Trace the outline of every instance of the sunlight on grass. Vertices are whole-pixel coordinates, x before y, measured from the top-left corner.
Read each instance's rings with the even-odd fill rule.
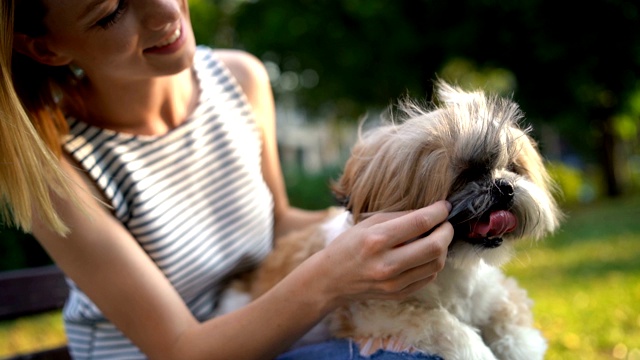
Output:
[[[602,204],[596,207],[574,210],[560,234],[536,244],[521,244],[518,258],[505,268],[509,274],[515,277],[535,301],[534,311],[537,325],[548,339],[550,347],[546,358],[550,360],[561,359],[617,359],[640,360],[640,202],[636,199]]]
[[[66,338],[64,333],[61,312],[51,312],[44,314],[22,318],[12,321],[6,321],[0,322],[0,359],[14,354],[30,352],[58,347],[66,344]]]

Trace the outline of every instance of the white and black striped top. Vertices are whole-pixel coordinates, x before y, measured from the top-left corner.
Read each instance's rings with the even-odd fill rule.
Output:
[[[211,317],[224,281],[232,274],[254,265],[264,258],[272,246],[273,198],[261,175],[261,138],[248,102],[232,75],[207,47],[197,47],[194,66],[200,85],[201,94],[195,111],[181,126],[161,136],[137,136],[98,128],[70,119],[70,134],[66,140],[65,150],[80,163],[111,203],[114,213],[168,278],[196,317],[201,320]],[[71,292],[63,313],[67,335],[72,356],[77,359],[145,359],[144,355],[110,322],[83,292],[70,282]]]

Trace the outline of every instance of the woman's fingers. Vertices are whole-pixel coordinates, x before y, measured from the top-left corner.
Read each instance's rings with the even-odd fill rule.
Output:
[[[409,212],[383,213],[375,215],[361,222],[334,241],[322,253],[330,265],[327,269],[328,273],[335,274],[327,278],[342,280],[338,282],[329,281],[329,288],[337,287],[331,291],[343,299],[370,298],[385,298],[400,299],[432,281],[437,273],[443,268],[448,246],[453,236],[452,226],[446,221],[450,208],[449,202],[441,201],[428,207]],[[429,231],[429,236],[419,238]]]
[[[447,252],[447,247],[451,240],[453,229],[449,223],[445,223],[437,228],[428,238],[421,239],[400,248],[392,250],[380,264],[380,270],[376,272],[374,279],[381,294],[388,294],[394,297],[410,293],[412,289],[418,289],[434,279],[437,273],[444,268]]]
[[[406,243],[407,241],[415,238],[429,231],[446,220],[452,205],[445,201],[439,201],[427,207],[412,211],[411,212],[386,214],[388,220],[380,222],[371,226],[371,230],[379,232],[382,238],[387,239],[388,243],[386,245],[390,248]],[[379,216],[377,220],[371,219],[374,221],[380,221]]]
[[[370,233],[365,244],[367,252],[377,253],[381,256],[374,272],[374,278],[378,280],[385,280],[393,277],[409,269],[422,265],[439,258],[444,259],[450,242],[453,236],[453,228],[446,220],[450,207],[447,202],[441,201],[430,206],[397,216],[391,215],[387,220],[372,225],[367,229]],[[427,238],[414,240],[419,236],[431,231]]]
[[[444,222],[436,227],[428,236],[395,248],[385,254],[384,261],[389,267],[394,268],[396,273],[400,273],[419,266],[433,262],[442,263],[437,271],[441,270],[444,264],[447,254],[448,247],[452,240],[454,231],[452,225],[448,222]]]

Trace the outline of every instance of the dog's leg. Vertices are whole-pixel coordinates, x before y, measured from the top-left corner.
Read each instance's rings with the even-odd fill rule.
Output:
[[[547,344],[540,331],[534,328],[531,310],[531,301],[528,297],[526,291],[519,287],[514,279],[505,279],[504,284],[508,295],[506,300],[498,304],[487,325],[482,328],[483,337],[498,359],[509,360],[542,360],[547,348]]]
[[[419,335],[420,337],[416,342],[417,348],[427,353],[437,354],[448,360],[495,360],[497,359],[492,352],[485,344],[478,331],[462,322],[449,312],[444,309],[436,309],[428,312],[423,321],[424,325]]]
[[[327,217],[320,223],[310,225],[306,227],[289,233],[276,239],[274,249],[263,262],[252,274],[250,285],[250,293],[254,300],[269,290],[284,278],[298,266],[308,258],[325,247],[326,239],[324,224],[345,211],[340,208],[329,208]],[[327,340],[330,336],[328,324],[324,320],[319,323],[293,345],[292,348],[316,343]]]
[[[251,284],[251,296],[255,299],[269,290],[285,277],[305,260],[325,246],[325,238],[319,225],[313,225],[278,238],[275,243],[274,249],[254,273],[254,277]]]
[[[395,326],[384,317],[380,319],[380,308],[372,308],[368,314],[351,313],[353,309],[343,308],[332,314],[332,326],[334,334],[340,338],[349,338],[357,342],[361,349],[361,355],[365,356],[379,349],[384,349],[389,341],[399,340],[405,347],[410,348],[409,352],[417,351],[427,354],[439,355],[447,360],[498,360],[486,345],[477,330],[462,322],[452,314],[443,308],[410,311],[411,320],[402,319],[398,321],[399,327]],[[368,344],[373,344],[375,348],[367,348]],[[354,326],[355,321],[358,325]]]
[[[221,294],[216,314],[221,315],[239,309],[269,290],[312,254],[320,250],[325,244],[319,226],[315,225],[288,234],[278,239],[274,249],[256,270],[242,274],[233,279],[227,287]]]
[[[250,286],[252,298],[255,299],[269,290],[285,277],[304,261],[325,247],[327,240],[327,228],[324,226],[340,215],[345,214],[345,209],[337,207],[331,207],[326,210],[326,216],[320,221],[297,230],[292,231],[275,239],[274,245],[274,249],[253,273]],[[334,237],[339,234],[333,234]]]

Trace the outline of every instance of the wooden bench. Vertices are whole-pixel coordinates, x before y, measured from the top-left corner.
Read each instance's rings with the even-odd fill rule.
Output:
[[[55,265],[41,267],[0,272],[0,320],[5,320],[61,309],[68,295],[68,289],[62,272]],[[25,354],[17,355],[6,360],[71,360],[67,346],[57,348]]]

